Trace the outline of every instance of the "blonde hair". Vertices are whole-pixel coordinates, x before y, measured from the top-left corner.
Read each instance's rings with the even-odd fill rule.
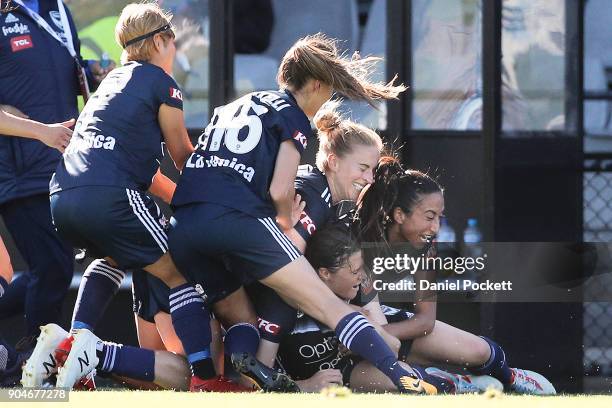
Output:
[[[343,118],[337,110],[339,105],[339,101],[330,101],[325,104],[314,117],[313,121],[318,131],[319,147],[316,156],[316,164],[318,169],[323,172],[328,171],[328,158],[331,153],[340,158],[341,158],[352,152],[356,145],[369,146],[376,147],[380,152],[383,148],[383,142],[379,135],[374,131],[362,125]]]
[[[336,44],[337,40],[327,37],[321,33],[300,39],[288,50],[281,62],[277,76],[277,81],[280,87],[296,91],[300,90],[310,79],[318,80],[330,86],[347,98],[353,100],[364,100],[374,107],[374,101],[378,99],[394,99],[407,88],[403,85],[394,85],[396,76],[388,83],[374,83],[368,80],[374,66],[382,58],[372,57],[359,58],[357,53],[350,59],[339,55]]]
[[[149,61],[155,49],[153,37],[149,37],[129,45],[125,46],[127,42],[140,36],[147,34],[164,26],[171,23],[172,15],[160,8],[158,4],[152,2],[150,3],[136,3],[128,4],[122,11],[115,28],[115,38],[117,43],[124,49],[121,56],[121,63],[124,64],[129,61],[141,60],[145,61]],[[174,37],[174,32],[169,30],[160,33],[167,38]]]

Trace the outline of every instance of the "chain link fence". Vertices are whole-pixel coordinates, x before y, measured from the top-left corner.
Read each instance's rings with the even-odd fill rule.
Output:
[[[584,202],[584,242],[603,242],[612,243],[612,153],[608,158],[600,158],[585,161],[585,168],[583,180]],[[595,376],[612,377],[612,302],[585,302],[583,319],[584,329],[584,354],[585,376]],[[591,278],[585,285],[584,291],[585,299],[612,299],[612,265],[605,265],[606,270]]]

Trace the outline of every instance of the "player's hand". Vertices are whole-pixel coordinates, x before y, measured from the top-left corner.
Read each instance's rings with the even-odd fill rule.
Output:
[[[108,73],[114,69],[116,65],[114,61],[110,60],[107,66],[103,68],[99,61],[93,61],[89,63],[90,70],[93,75],[95,82],[99,83],[106,77]]]
[[[291,216],[292,227],[296,225],[299,221],[302,213],[306,205],[306,202],[301,200],[301,196],[300,194],[296,194],[293,202]]]
[[[63,153],[68,145],[72,136],[73,131],[69,128],[75,125],[75,119],[71,119],[61,123],[57,123],[44,126],[42,131],[39,136],[39,140],[48,146],[56,149]]]
[[[0,105],[0,110],[20,118],[27,119],[29,119],[29,116],[20,111],[19,109],[11,105]]]
[[[299,387],[302,392],[320,392],[324,388],[332,386],[342,385],[342,375],[339,369],[325,369],[319,371],[309,378],[301,381],[297,381]]]

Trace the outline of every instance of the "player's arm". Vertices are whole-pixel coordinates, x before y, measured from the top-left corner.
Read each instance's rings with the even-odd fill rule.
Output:
[[[66,147],[69,143],[72,135],[72,130],[68,128],[73,126],[75,122],[73,119],[60,123],[47,125],[39,122],[28,119],[26,115],[17,110],[16,112],[6,105],[2,105],[0,111],[0,134],[29,138],[41,141],[48,146],[57,149],[63,153]],[[15,112],[15,114],[8,112]]]
[[[0,238],[0,292],[0,298],[4,293],[4,286],[9,284],[11,282],[13,275],[13,270],[9,255],[1,237]]]
[[[297,174],[297,170],[300,160],[300,154],[292,140],[285,140],[280,145],[270,186],[269,193],[277,213],[276,219],[283,231],[287,231],[293,228],[292,219],[292,212],[295,195],[294,181]]]
[[[323,389],[330,386],[341,386],[343,382],[342,379],[342,374],[340,370],[336,369],[325,369],[317,372],[311,377],[305,380],[298,380],[296,382],[301,391],[309,393],[319,392]]]
[[[402,322],[390,323],[384,326],[385,330],[401,340],[412,339],[424,336],[432,332],[436,321],[436,292],[429,290],[419,290],[418,288],[415,293],[416,299],[415,303],[414,316],[411,318]],[[415,280],[417,283],[417,288],[419,287],[418,281],[424,279],[431,281],[435,279],[435,271],[418,271],[415,275]]]
[[[162,174],[159,168],[154,176],[152,183],[149,189],[149,192],[163,200],[165,203],[170,204],[175,190],[176,188],[176,184],[166,176]]]
[[[166,146],[175,165],[178,170],[182,170],[188,158],[194,150],[188,135],[184,122],[184,115],[181,109],[161,103],[158,114],[158,119],[162,132]]]
[[[373,321],[380,325],[384,325],[389,324],[383,312],[382,311],[378,295],[376,295],[373,299],[360,309],[368,316],[369,320]]]

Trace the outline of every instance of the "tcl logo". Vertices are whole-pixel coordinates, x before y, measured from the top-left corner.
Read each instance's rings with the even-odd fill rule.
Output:
[[[182,92],[178,89],[171,87],[170,88],[170,96],[175,99],[182,101],[183,101]]]
[[[293,135],[293,139],[297,141],[302,145],[305,150],[307,146],[307,138],[305,135],[298,131],[296,131]]]
[[[312,235],[316,230],[316,225],[315,225],[313,220],[303,211],[300,216],[300,222],[310,235]]]
[[[23,35],[25,36],[20,36],[12,38],[11,41],[11,47],[13,52],[16,52],[25,49],[34,47],[33,46],[33,45],[30,35]]]
[[[259,329],[266,332],[271,334],[278,335],[280,330],[280,326],[277,324],[268,321],[258,317],[257,319],[258,321],[258,325]]]

